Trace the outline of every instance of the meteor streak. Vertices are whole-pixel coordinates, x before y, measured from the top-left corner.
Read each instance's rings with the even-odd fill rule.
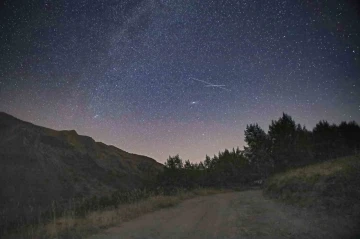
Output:
[[[209,87],[218,88],[228,91],[232,91],[229,89],[225,88],[225,85],[221,85],[213,84],[209,82],[197,79],[197,78],[190,77],[190,79],[206,84],[205,87]]]

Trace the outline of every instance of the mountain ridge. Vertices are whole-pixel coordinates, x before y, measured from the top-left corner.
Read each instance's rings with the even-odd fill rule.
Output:
[[[72,129],[66,130],[57,130],[50,128],[38,125],[35,124],[27,121],[22,120],[14,116],[2,111],[0,111],[0,120],[1,122],[4,118],[8,118],[8,120],[12,120],[20,122],[24,124],[26,124],[41,128],[45,130],[53,131],[58,132],[61,134],[67,135],[74,135],[82,137],[90,138],[90,139],[95,141],[93,142],[100,144],[110,147],[115,148],[113,149],[119,150],[132,155],[137,156],[145,157],[151,160],[155,160],[150,157],[138,154],[128,152],[119,148],[114,145],[110,144],[107,144],[103,142],[94,140],[93,138],[89,136],[79,134],[76,130]]]

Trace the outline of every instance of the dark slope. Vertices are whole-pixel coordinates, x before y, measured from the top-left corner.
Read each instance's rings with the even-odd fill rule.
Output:
[[[58,131],[38,126],[18,119],[5,113],[0,112],[0,210],[2,215],[10,213],[22,213],[19,209],[26,205],[35,205],[39,207],[48,205],[54,200],[59,201],[71,198],[102,194],[121,189],[125,190],[140,187],[154,176],[156,172],[162,169],[162,165],[149,157],[128,153],[118,148],[94,141],[91,137],[78,135],[75,130],[65,131]]]

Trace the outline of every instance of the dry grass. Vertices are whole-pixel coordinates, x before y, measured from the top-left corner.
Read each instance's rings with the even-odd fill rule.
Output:
[[[281,181],[281,180],[298,177],[299,178],[311,178],[315,176],[328,176],[333,175],[339,172],[346,170],[359,160],[358,157],[354,156],[356,157],[345,157],[324,162],[316,164],[310,165],[300,168],[288,171],[284,173],[276,175],[273,179]]]
[[[75,217],[73,213],[69,212],[66,216],[53,220],[45,225],[29,228],[19,238],[83,238],[107,228],[117,225],[135,218],[147,213],[160,209],[175,206],[184,200],[198,196],[203,196],[227,192],[230,190],[208,189],[196,189],[191,191],[179,191],[175,196],[156,195],[134,203],[121,205],[117,209],[113,208],[105,210],[91,212],[82,217]]]
[[[280,174],[275,175],[268,179],[265,185],[264,192],[272,198],[276,198],[289,203],[307,207],[311,207],[339,212],[347,212],[350,214],[360,214],[360,204],[358,199],[360,196],[360,187],[359,189],[360,177],[359,173],[360,167],[360,155],[351,156],[340,158],[329,161],[311,165],[302,168],[290,170]]]

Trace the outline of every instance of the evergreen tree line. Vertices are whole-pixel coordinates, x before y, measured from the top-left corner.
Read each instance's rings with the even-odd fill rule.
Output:
[[[316,162],[332,159],[338,157],[356,154],[360,152],[360,126],[355,122],[343,122],[338,125],[330,124],[326,121],[320,121],[311,132],[304,127],[295,123],[291,116],[284,113],[278,120],[273,120],[270,125],[267,133],[257,124],[253,124],[247,125],[245,132],[245,141],[247,145],[243,150],[238,149],[226,150],[212,157],[206,156],[205,160],[199,163],[193,163],[188,160],[184,161],[178,155],[168,158],[165,164],[164,171],[158,175],[158,183],[161,187],[169,189],[182,188],[191,188],[200,186],[207,187],[219,187],[239,185],[247,185],[259,179],[264,179],[274,173],[280,172],[288,169],[302,166]]]

